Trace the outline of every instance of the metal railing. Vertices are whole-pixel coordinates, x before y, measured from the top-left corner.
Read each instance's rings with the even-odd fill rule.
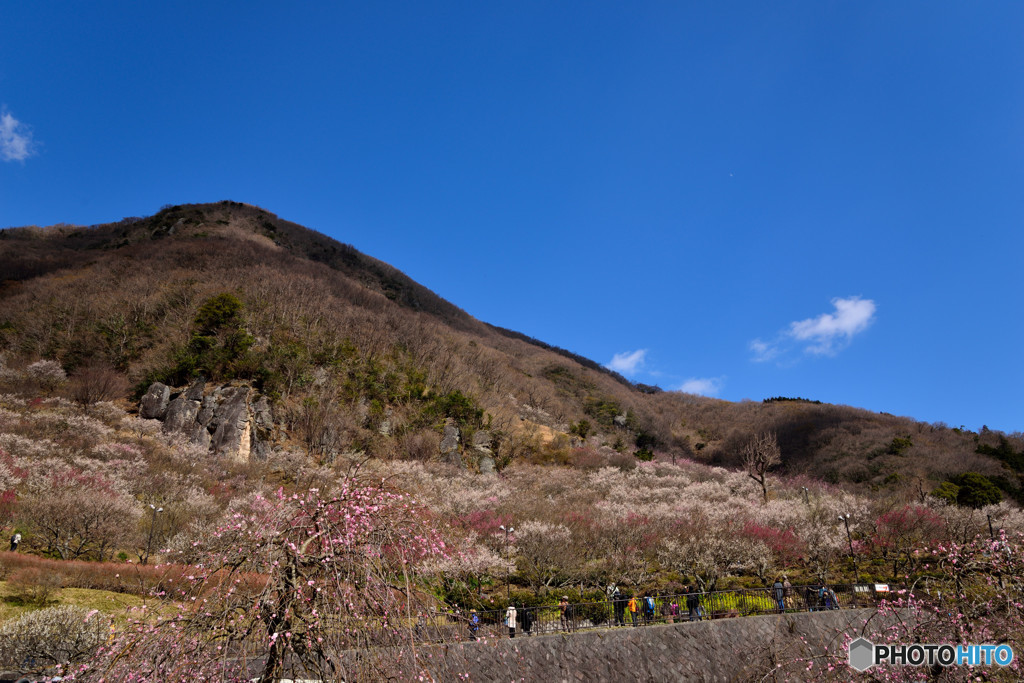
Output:
[[[595,602],[569,603],[564,607],[557,605],[517,607],[515,617],[515,637],[565,633],[600,628],[637,627],[693,621],[772,614],[873,607],[890,594],[878,591],[870,584],[827,586],[794,586],[782,590],[779,596],[774,588],[747,589],[659,596],[627,596]],[[506,610],[456,610],[418,615],[415,621],[415,638],[421,642],[449,642],[510,636]]]

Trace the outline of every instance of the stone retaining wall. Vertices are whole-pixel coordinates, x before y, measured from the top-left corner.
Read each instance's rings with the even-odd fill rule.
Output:
[[[803,667],[785,666],[798,657],[819,655],[844,646],[843,634],[859,633],[867,617],[875,613],[871,610],[841,610],[837,611],[776,615],[632,628],[628,627],[582,633],[484,641],[422,648],[418,654],[426,669],[444,681],[541,681],[553,683],[576,683],[586,681],[697,681],[711,683],[760,680],[779,663],[783,663],[789,680],[800,680]]]

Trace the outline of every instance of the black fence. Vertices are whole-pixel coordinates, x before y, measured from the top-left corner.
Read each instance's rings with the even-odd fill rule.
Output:
[[[602,601],[535,607],[517,607],[514,614],[515,637],[542,635],[600,628],[633,627],[770,614],[873,607],[889,596],[888,587],[871,584],[796,586],[778,591],[772,588],[736,590],[674,595],[621,596]],[[479,638],[510,637],[509,612],[505,610],[454,610],[420,615],[415,620],[416,639],[422,642],[448,642]]]

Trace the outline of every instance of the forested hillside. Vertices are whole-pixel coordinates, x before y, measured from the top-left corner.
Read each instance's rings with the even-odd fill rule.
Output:
[[[269,399],[281,429],[277,438],[296,444],[320,461],[355,452],[385,458],[432,459],[446,418],[458,424],[463,438],[487,426],[499,469],[515,459],[564,465],[588,457],[684,458],[737,468],[742,447],[757,432],[774,431],[782,451],[779,472],[810,473],[832,483],[846,482],[917,495],[969,470],[988,476],[1010,496],[1019,496],[1021,435],[980,434],[847,407],[779,397],[760,403],[735,403],[634,385],[591,361],[517,333],[483,324],[391,267],[338,242],[247,204],[225,203],[168,207],[154,216],[89,227],[14,228],[0,231],[0,345],[8,368],[21,368],[41,359],[53,359],[70,375],[104,368],[123,377],[136,400],[154,380],[181,389],[200,376],[209,381],[247,383]]]

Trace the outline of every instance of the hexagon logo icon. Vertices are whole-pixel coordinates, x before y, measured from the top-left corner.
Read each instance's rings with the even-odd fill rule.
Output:
[[[853,668],[861,672],[865,671],[873,665],[873,653],[874,647],[873,643],[862,637],[850,642],[848,653],[849,659],[849,665]]]

